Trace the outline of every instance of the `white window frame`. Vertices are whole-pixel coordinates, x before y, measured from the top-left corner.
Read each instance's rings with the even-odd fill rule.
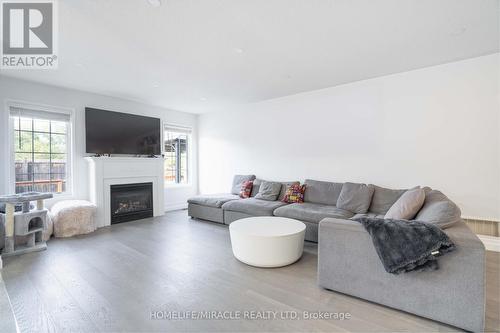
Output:
[[[164,187],[167,188],[173,188],[192,187],[193,169],[193,160],[192,147],[193,127],[164,121],[162,127],[162,131],[161,135],[162,139],[162,154],[165,155],[165,139],[164,134],[167,128],[172,128],[174,131],[176,127],[180,130],[189,131],[187,135],[188,139],[187,148],[188,157],[187,158],[188,162],[187,165],[188,171],[187,169],[188,183],[169,183],[165,182]]]
[[[5,104],[6,115],[9,125],[7,142],[9,149],[9,162],[7,182],[9,193],[15,193],[15,144],[13,139],[14,137],[14,123],[10,113],[10,107],[37,110],[52,113],[58,113],[68,115],[70,119],[68,128],[67,137],[68,141],[67,145],[68,149],[67,158],[67,170],[66,191],[62,193],[53,193],[54,198],[58,198],[73,197],[74,189],[73,174],[74,176],[74,167],[75,141],[74,137],[75,129],[75,110],[71,108],[34,103],[16,100],[7,100]]]

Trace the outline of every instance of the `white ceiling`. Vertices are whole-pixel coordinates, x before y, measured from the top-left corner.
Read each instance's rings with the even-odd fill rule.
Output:
[[[130,99],[179,110],[200,113],[235,104],[254,102],[364,79],[497,52],[499,48],[499,0],[221,0],[162,0],[161,7],[153,7],[145,0],[60,0],[59,5],[59,69],[50,71],[1,71],[4,75]]]

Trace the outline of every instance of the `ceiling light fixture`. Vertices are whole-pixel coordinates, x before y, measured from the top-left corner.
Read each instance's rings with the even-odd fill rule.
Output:
[[[200,100],[203,101],[207,101],[207,98],[203,97],[201,97]]]
[[[234,51],[236,53],[241,54],[245,51],[243,49],[239,48],[235,48]]]
[[[147,0],[150,5],[154,7],[158,7],[161,6],[161,0]]]

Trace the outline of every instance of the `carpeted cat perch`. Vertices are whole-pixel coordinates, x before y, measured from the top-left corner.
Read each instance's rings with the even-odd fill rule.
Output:
[[[4,230],[5,235],[4,241],[0,239],[0,249],[3,242],[2,257],[21,254],[36,251],[46,250],[46,244],[43,238],[43,231],[46,227],[46,223],[48,210],[44,208],[44,200],[52,198],[52,194],[35,192],[29,192],[15,195],[0,196],[0,206],[5,206],[0,215],[0,222]],[[36,207],[31,206],[31,201],[36,201]]]

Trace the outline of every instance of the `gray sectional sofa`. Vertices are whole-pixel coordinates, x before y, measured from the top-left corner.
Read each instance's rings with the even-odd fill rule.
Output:
[[[312,180],[306,180],[305,202],[300,204],[288,204],[281,202],[289,185],[299,181],[281,182],[282,186],[278,198],[273,201],[262,200],[255,197],[263,180],[257,178],[253,175],[236,175],[233,180],[232,192],[225,194],[202,195],[193,197],[188,200],[188,216],[229,225],[232,221],[252,216],[278,216],[298,219],[306,224],[306,241],[318,242],[318,230],[319,222],[326,217],[345,218],[351,218],[356,214],[335,207],[336,203],[344,184]],[[241,199],[238,195],[242,183],[247,180],[254,180],[251,198]]]
[[[456,250],[439,258],[440,270],[428,272],[414,272],[398,275],[387,274],[380,262],[369,235],[361,224],[353,220],[365,216],[383,218],[388,210],[407,190],[395,190],[372,185],[305,180],[306,187],[304,203],[287,204],[282,202],[288,183],[282,183],[279,197],[272,201],[255,198],[262,180],[257,179],[252,175],[234,177],[232,193],[194,197],[188,200],[188,214],[193,217],[226,224],[242,218],[253,216],[278,216],[296,219],[306,223],[306,240],[318,243],[318,282],[321,287],[362,298],[391,307],[472,331],[482,331],[484,326],[485,296],[485,249],[482,243],[461,219],[460,209],[440,191],[425,187],[425,201],[414,219],[440,226],[456,245]],[[241,199],[238,194],[244,180],[255,180],[251,198]],[[356,188],[364,193],[360,196],[355,193]],[[354,192],[345,191],[346,187],[354,190]],[[350,204],[341,204],[347,200]]]

